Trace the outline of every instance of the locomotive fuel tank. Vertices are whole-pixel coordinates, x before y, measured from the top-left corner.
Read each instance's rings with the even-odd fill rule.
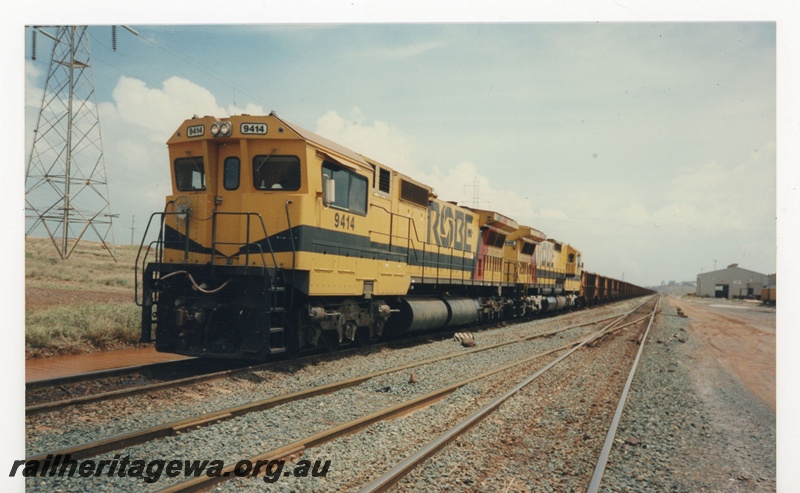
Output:
[[[472,323],[478,319],[480,306],[476,299],[459,297],[455,298],[404,298],[400,298],[399,312],[393,319],[390,325],[393,330],[400,332],[417,332]]]

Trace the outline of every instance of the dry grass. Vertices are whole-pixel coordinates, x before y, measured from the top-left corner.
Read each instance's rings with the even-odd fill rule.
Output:
[[[48,354],[80,352],[90,349],[104,349],[137,343],[139,336],[140,311],[133,302],[129,304],[85,304],[55,307],[26,314],[26,347]]]
[[[50,239],[28,238],[26,242],[25,266],[26,278],[26,352],[28,356],[82,352],[136,344],[139,336],[140,310],[134,302],[134,266],[137,250],[135,246],[116,246],[116,263],[100,243],[82,241],[68,259],[62,261]]]
[[[126,245],[115,247],[116,263],[100,243],[83,241],[77,246],[68,259],[62,261],[50,239],[34,238],[26,238],[26,287],[34,287],[87,290],[104,290],[131,291],[131,299],[134,282],[134,263],[138,247]]]

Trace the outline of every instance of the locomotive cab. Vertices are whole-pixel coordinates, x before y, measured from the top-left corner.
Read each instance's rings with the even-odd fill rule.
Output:
[[[196,356],[208,355],[257,358],[285,351],[289,341],[285,336],[285,322],[282,312],[285,305],[286,281],[282,271],[290,261],[291,253],[276,251],[273,242],[292,241],[290,203],[301,203],[308,184],[308,173],[304,171],[305,147],[300,136],[286,128],[274,116],[256,117],[242,115],[223,120],[210,117],[196,118],[185,121],[168,141],[172,194],[166,197],[165,212],[157,214],[158,236],[141,260],[144,266],[142,308],[142,341],[151,340],[155,328],[157,350]]]
[[[164,261],[170,263],[206,264],[266,267],[270,263],[260,257],[267,253],[258,241],[266,237],[267,233],[285,230],[291,218],[283,214],[286,201],[297,202],[306,194],[308,182],[303,141],[299,135],[286,129],[274,116],[256,117],[243,115],[224,120],[207,117],[187,120],[168,141],[173,189],[167,200],[165,223],[167,238]]]

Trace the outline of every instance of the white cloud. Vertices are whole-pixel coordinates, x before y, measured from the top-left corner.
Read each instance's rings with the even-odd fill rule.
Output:
[[[383,121],[375,120],[369,123],[362,111],[356,107],[351,110],[347,117],[342,117],[335,111],[330,110],[317,119],[315,132],[361,154],[377,160],[398,171],[411,175],[413,171],[408,158],[414,149],[414,144],[398,129]]]
[[[490,178],[478,172],[478,166],[471,162],[464,161],[444,172],[437,168],[428,174],[429,183],[438,193],[440,198],[447,200],[456,201],[461,205],[496,211],[513,218],[517,221],[524,224],[529,223],[535,217],[529,200],[520,196],[513,191],[497,189]]]
[[[32,61],[26,61],[25,66],[25,106],[34,107],[38,110],[41,105],[43,93],[42,88],[35,85],[35,81],[41,76],[41,71]]]
[[[651,219],[650,213],[640,204],[633,203],[619,211],[620,218],[627,224],[638,226],[648,223]]]
[[[153,139],[163,142],[186,117],[195,114],[202,115],[224,115],[226,111],[217,104],[216,99],[210,91],[188,80],[177,77],[172,77],[163,82],[162,88],[149,88],[144,81],[123,76],[119,80],[112,94],[119,115],[123,121],[151,131]]]
[[[432,187],[441,199],[460,203],[458,204],[497,211],[522,223],[531,223],[536,217],[528,199],[522,197],[514,191],[497,189],[493,185],[489,177],[478,173],[478,166],[471,162],[463,161],[457,164],[444,163],[440,166],[426,168],[411,159],[414,148],[413,141],[396,128],[383,121],[368,122],[361,110],[355,107],[345,119],[333,110],[327,112],[317,120],[316,132],[361,154],[371,157],[396,170]]]
[[[660,208],[648,215],[648,220],[654,224],[659,226],[674,225],[682,225],[702,228],[707,226],[704,222],[706,217],[699,213],[695,205],[686,203],[673,203]],[[644,224],[644,222],[637,224],[639,225]]]
[[[384,47],[369,47],[362,52],[365,55],[370,56],[376,59],[384,60],[389,59],[393,60],[410,58],[418,56],[422,54],[442,48],[446,43],[438,41],[429,41],[425,42],[415,42],[410,44]]]
[[[740,231],[757,230],[765,228],[764,219],[772,216],[775,209],[775,164],[774,144],[766,143],[761,149],[751,152],[738,163],[727,165],[714,161],[693,167],[683,167],[664,191],[664,197],[671,202],[656,211],[654,220],[667,224],[682,222],[691,226],[716,231],[736,230]]]
[[[551,220],[567,220],[571,217],[567,213],[559,209],[547,208],[538,211],[537,217],[544,219]]]
[[[252,103],[248,103],[242,108],[235,105],[229,105],[227,113],[229,115],[244,114],[255,115],[259,115],[266,114],[265,110],[261,105],[257,105]]]

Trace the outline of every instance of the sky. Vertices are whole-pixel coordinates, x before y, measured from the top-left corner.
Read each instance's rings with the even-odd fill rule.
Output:
[[[3,21],[4,107],[13,115],[3,123],[13,201],[6,227],[15,232],[2,244],[12,260],[2,267],[12,287],[24,284],[24,177],[52,42],[38,35],[38,60],[31,60],[31,25],[88,24],[111,208],[116,215],[114,241],[125,244],[140,241],[149,214],[162,209],[170,185],[165,141],[183,120],[195,114],[219,116],[276,111],[280,116],[433,186],[441,198],[498,211],[581,250],[586,269],[649,287],[672,281],[695,281],[697,274],[733,264],[763,273],[777,272],[784,300],[797,292],[798,261],[789,253],[797,237],[798,211],[800,107],[797,55],[800,50],[800,9],[787,1],[725,2],[541,1],[534,5],[516,0],[443,2],[360,0],[299,0],[288,4],[241,0],[232,9],[207,0],[159,2],[148,0],[98,8],[93,1],[39,1],[17,6]],[[779,418],[780,450],[791,451],[800,438],[800,426],[787,418],[800,411],[800,403],[783,398],[797,383],[800,368],[787,349],[800,347],[798,331],[780,329],[799,316],[792,303],[783,303],[778,310]],[[800,485],[800,475],[779,452],[779,485]],[[117,52],[111,51],[111,24],[132,26],[140,35],[119,29]],[[10,310],[9,326],[25,326],[22,310]],[[9,344],[21,348],[21,332]]]
[[[177,25],[130,24],[138,36],[119,28],[116,52],[112,51],[110,25],[94,25],[88,28],[111,211],[116,214],[114,241],[124,243],[139,242],[150,213],[161,210],[170,187],[166,140],[184,119],[196,115],[262,114],[272,112],[433,186],[441,198],[497,211],[580,249],[587,270],[646,286],[695,279],[697,274],[734,264],[763,273],[776,272],[776,24],[772,22],[655,22],[625,23],[421,23],[403,24]],[[29,155],[53,42],[38,34],[36,60],[31,60],[31,28],[25,28],[25,150]]]

